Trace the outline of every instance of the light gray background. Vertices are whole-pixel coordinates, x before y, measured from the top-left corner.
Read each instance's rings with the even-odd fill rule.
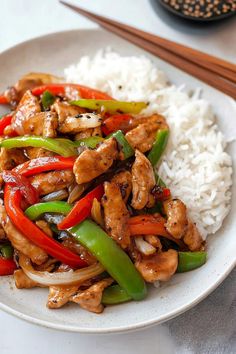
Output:
[[[0,354],[42,354],[73,354],[77,353],[118,354],[142,354],[146,352],[150,354],[194,353],[236,353],[236,298],[235,294],[236,286],[236,270],[234,270],[223,284],[203,302],[186,313],[164,324],[146,330],[124,335],[111,335],[107,336],[83,335],[56,331],[43,328],[24,322],[0,311]],[[188,23],[169,15],[157,4],[157,0],[121,0],[117,1],[105,0],[78,0],[72,2],[86,8],[141,28],[160,35],[236,62],[236,21],[235,17],[223,22],[208,26]],[[0,0],[0,52],[22,41],[45,34],[68,29],[97,27],[93,23],[64,8],[55,0]]]

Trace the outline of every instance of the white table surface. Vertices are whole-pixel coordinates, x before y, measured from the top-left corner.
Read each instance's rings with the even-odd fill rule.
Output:
[[[66,354],[84,353],[111,354],[142,354],[146,352],[150,354],[197,353],[236,353],[236,298],[235,294],[236,284],[236,271],[233,271],[218,289],[200,304],[181,316],[166,323],[152,328],[134,333],[119,335],[82,335],[74,333],[60,332],[43,328],[24,322],[5,313],[0,311],[0,354],[7,354]],[[169,15],[157,5],[157,0],[121,0],[117,1],[105,0],[78,0],[72,2],[94,11],[144,29],[202,50],[236,62],[236,21],[235,17],[217,24],[206,26],[192,25]],[[22,41],[45,34],[68,29],[97,27],[93,23],[66,9],[55,0],[0,0],[0,52]]]

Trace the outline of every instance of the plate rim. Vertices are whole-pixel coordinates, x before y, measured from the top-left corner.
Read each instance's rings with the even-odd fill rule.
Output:
[[[235,260],[230,264],[225,272],[221,274],[217,280],[213,285],[209,285],[208,288],[201,292],[194,300],[188,301],[188,303],[183,305],[177,309],[171,311],[164,314],[157,319],[145,320],[137,324],[133,324],[124,326],[120,326],[109,328],[97,328],[99,327],[91,328],[84,328],[82,327],[64,324],[58,324],[49,320],[43,320],[23,313],[18,310],[16,310],[0,301],[0,309],[7,313],[27,322],[44,327],[62,331],[87,334],[107,334],[124,333],[133,332],[151,327],[162,323],[172,319],[185,312],[195,306],[204,299],[217,288],[236,266],[236,257]],[[59,35],[62,35],[66,33],[85,32],[108,32],[104,30],[98,27],[99,28],[90,28],[72,29],[52,32],[34,37],[16,44],[0,52],[0,56],[7,54],[23,45],[26,45],[38,40]]]

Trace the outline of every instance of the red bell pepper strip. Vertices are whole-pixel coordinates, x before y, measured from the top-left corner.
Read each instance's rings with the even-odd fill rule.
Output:
[[[3,116],[0,120],[0,135],[4,135],[4,129],[11,124],[12,119],[12,115],[10,114]]]
[[[76,157],[70,157],[54,156],[52,157],[42,157],[34,159],[31,160],[17,166],[14,170],[16,172],[22,175],[27,177],[30,176],[43,172],[47,171],[56,170],[73,169],[73,167]]]
[[[1,94],[0,97],[0,104],[8,104],[8,100],[7,99],[4,95],[5,94]]]
[[[88,217],[90,216],[92,206],[94,198],[96,198],[99,202],[104,194],[104,190],[103,185],[99,185],[90,192],[76,203],[71,211],[57,226],[59,230],[62,230],[67,229],[80,223]]]
[[[132,116],[128,114],[115,114],[117,115],[113,115],[106,119],[105,120],[102,125],[102,130],[105,135],[108,135],[118,130],[122,130],[120,131],[125,132],[130,128],[130,122],[132,118]]]
[[[68,249],[47,235],[25,216],[20,206],[21,205],[22,197],[20,190],[12,189],[9,184],[6,184],[4,192],[4,203],[7,213],[11,220],[18,229],[31,241],[35,244],[43,249],[51,256],[57,259],[63,263],[68,265],[72,268],[79,268],[87,266],[87,263],[83,260],[76,254],[72,252]]]
[[[27,178],[13,171],[3,171],[2,175],[4,182],[9,184],[9,185],[13,187],[17,187],[20,191],[22,195],[30,205],[37,203],[39,199],[39,196],[37,191],[28,180]]]
[[[107,94],[95,89],[81,85],[69,83],[60,83],[56,84],[48,84],[34,88],[32,91],[32,95],[38,96],[44,93],[46,90],[50,92],[55,95],[64,94],[65,94],[66,90],[66,88],[73,88],[78,90],[81,97],[81,98],[88,99],[96,99],[113,100],[113,98]]]
[[[17,268],[15,262],[11,259],[7,259],[0,257],[0,276],[3,276],[12,275],[16,269]]]
[[[150,235],[150,234],[154,235],[169,236],[169,235],[165,228],[165,219],[161,217],[159,218],[154,217],[156,216],[150,215],[138,215],[140,216],[135,216],[130,218],[128,222],[131,235]]]

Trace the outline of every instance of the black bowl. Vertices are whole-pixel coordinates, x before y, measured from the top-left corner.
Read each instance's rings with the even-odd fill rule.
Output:
[[[232,16],[236,14],[236,10],[227,12],[228,13],[223,13],[219,15],[212,15],[212,16],[207,18],[199,17],[192,17],[194,16],[184,14],[181,10],[182,9],[178,10],[174,9],[171,5],[167,3],[163,0],[158,0],[159,2],[165,9],[174,14],[185,19],[194,21],[199,22],[207,22],[221,20]]]

